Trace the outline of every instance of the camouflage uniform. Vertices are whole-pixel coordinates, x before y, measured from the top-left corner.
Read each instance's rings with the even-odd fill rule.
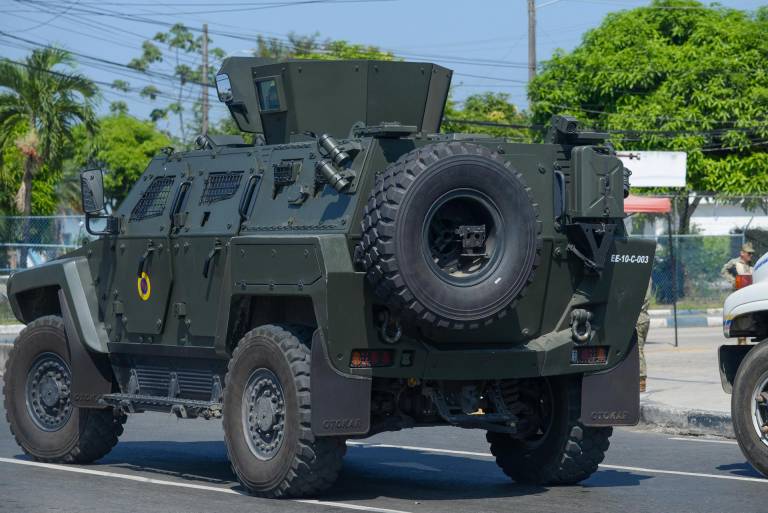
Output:
[[[728,280],[735,289],[736,285],[736,275],[752,275],[753,269],[751,262],[745,262],[742,256],[745,252],[751,256],[755,252],[752,243],[748,242],[742,245],[740,256],[734,258],[728,261],[721,269],[721,276]],[[739,337],[737,342],[740,346],[746,344],[746,337]]]
[[[644,352],[644,347],[650,327],[650,317],[648,313],[649,304],[651,296],[651,283],[649,283],[648,287],[636,325],[637,338],[638,344],[640,363],[640,380],[644,380],[647,376],[646,362]]]
[[[735,275],[751,275],[753,268],[749,263],[745,263],[740,257],[735,257],[727,262],[721,269],[721,275],[731,283],[731,285],[735,287]]]

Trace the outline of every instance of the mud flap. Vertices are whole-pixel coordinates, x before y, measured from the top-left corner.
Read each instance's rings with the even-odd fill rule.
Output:
[[[59,289],[58,296],[65,329],[72,371],[72,396],[74,405],[81,408],[104,408],[106,406],[97,402],[101,396],[112,392],[112,371],[106,356],[102,354],[94,354],[88,351],[81,340],[75,328],[71,311],[63,291]]]
[[[731,394],[734,380],[739,367],[744,358],[747,354],[755,345],[748,344],[748,345],[721,345],[718,350],[719,370],[722,388],[726,393]]]
[[[316,330],[312,338],[311,353],[311,374],[310,378],[311,396],[311,418],[312,432],[317,436],[359,435],[368,433],[370,426],[370,407],[372,379],[367,377],[345,375],[334,369],[328,357],[326,345],[321,335],[320,330]]]
[[[629,353],[622,362],[615,367],[605,372],[584,375],[582,382],[581,399],[581,412],[580,421],[587,426],[630,426],[637,425],[639,421],[639,351],[635,337]]]

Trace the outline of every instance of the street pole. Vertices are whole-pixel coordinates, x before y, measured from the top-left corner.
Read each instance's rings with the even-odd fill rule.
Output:
[[[534,0],[528,0],[528,59],[529,83],[535,78],[536,74],[536,8]]]
[[[202,59],[202,107],[202,131],[204,135],[207,135],[209,122],[208,116],[209,112],[208,89],[208,25],[203,23]]]

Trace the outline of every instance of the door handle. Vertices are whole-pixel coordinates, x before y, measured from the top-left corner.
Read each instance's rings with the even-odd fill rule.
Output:
[[[192,183],[188,181],[183,181],[175,193],[171,206],[171,210],[169,212],[169,219],[171,224],[171,228],[173,228],[176,214],[178,213],[185,198],[187,191]]]
[[[240,225],[247,219],[248,209],[251,203],[257,185],[260,183],[261,175],[251,175],[249,178],[240,200],[238,208],[238,212],[240,216]]]
[[[218,243],[211,249],[205,261],[203,269],[203,277],[208,278],[211,263],[216,254],[222,249],[222,245]]]
[[[148,245],[145,251],[142,255],[139,260],[137,275],[140,279],[144,271],[146,261],[149,256],[155,249],[155,247],[151,245]]]

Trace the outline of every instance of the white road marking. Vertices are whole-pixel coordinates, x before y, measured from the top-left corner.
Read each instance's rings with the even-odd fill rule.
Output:
[[[711,443],[727,444],[734,445],[739,445],[736,441],[725,440],[705,439],[686,437],[670,437],[669,440],[694,442]]]
[[[490,453],[476,452],[430,448],[410,446],[383,444],[369,443],[350,441],[346,441],[348,446],[354,446],[374,448],[392,448],[415,451],[419,451],[437,453],[459,455],[481,457],[493,457]]]
[[[403,468],[422,471],[435,472],[442,472],[442,470],[434,467],[415,462],[381,462],[380,464],[385,466],[389,466],[399,468]]]
[[[723,475],[677,471],[668,470],[652,469],[637,467],[612,465],[600,464],[599,466],[602,468],[618,470],[623,470],[646,473],[650,473],[674,475],[720,479],[731,480],[754,482],[765,484],[768,484],[768,479],[763,478],[743,477],[739,476]]]
[[[725,475],[668,470],[604,464],[599,464],[600,468],[615,470],[622,470],[655,474],[661,474],[731,480],[762,483],[763,484],[768,484],[768,479],[760,478]],[[393,445],[387,444],[368,444],[360,442],[349,442],[348,440],[347,445],[366,447],[399,448],[399,449],[444,454],[465,455],[489,458],[493,458],[493,454],[480,452],[458,451],[452,450],[422,447]]]
[[[304,499],[296,499],[292,501],[301,503],[335,507],[345,509],[378,513],[412,513],[406,511],[359,505],[328,501],[324,501]]]
[[[88,469],[74,466],[62,465],[0,457],[0,463],[7,463],[48,469],[97,476],[115,478],[143,483],[175,487],[207,491],[244,496],[243,494],[229,488],[178,482],[157,479],[134,475]],[[343,509],[376,513],[413,513],[407,511],[337,502],[306,499],[293,499],[292,502],[338,508]]]

